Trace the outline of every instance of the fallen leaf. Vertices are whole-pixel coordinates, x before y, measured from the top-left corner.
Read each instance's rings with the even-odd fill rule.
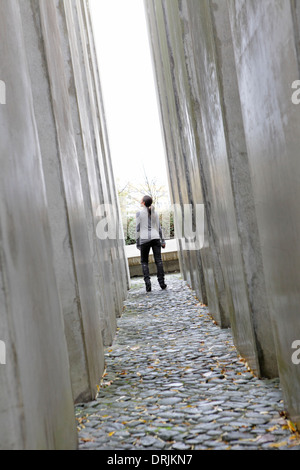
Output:
[[[290,440],[297,440],[298,441],[299,440],[299,436],[295,434],[296,435],[292,435],[290,438]]]
[[[278,430],[278,426],[274,426],[274,427],[268,429],[267,432],[272,432]]]
[[[297,432],[297,428],[296,424],[289,420],[288,421],[287,420],[288,426],[291,432],[295,433]]]
[[[287,441],[283,441],[283,442],[271,444],[269,447],[272,448],[280,448],[286,446],[288,444]]]

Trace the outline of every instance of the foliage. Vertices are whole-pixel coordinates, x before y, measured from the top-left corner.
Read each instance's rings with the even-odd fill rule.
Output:
[[[128,245],[132,245],[136,243],[136,221],[135,217],[131,216],[126,219],[126,229],[124,226],[125,240],[125,244]]]
[[[166,207],[168,207],[170,204],[168,189],[163,185],[159,183],[157,178],[149,179],[145,174],[144,180],[140,183],[127,182],[123,187],[119,187],[118,193],[122,214],[129,214],[133,215],[140,207],[140,203],[142,198],[146,195],[152,196],[154,207],[159,211]]]

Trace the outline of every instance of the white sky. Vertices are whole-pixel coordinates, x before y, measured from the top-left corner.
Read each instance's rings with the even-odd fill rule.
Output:
[[[165,155],[160,124],[155,86],[143,0],[90,0],[99,65],[102,86],[115,176],[122,182],[130,181],[137,182],[143,179],[143,164],[149,177],[158,177],[159,181],[167,186]]]

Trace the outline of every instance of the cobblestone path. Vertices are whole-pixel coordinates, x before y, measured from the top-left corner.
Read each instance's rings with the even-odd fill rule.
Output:
[[[153,292],[146,295],[142,279],[134,280],[114,344],[106,350],[106,369],[96,402],[76,406],[80,445],[80,449],[115,450],[165,450],[244,449],[300,449],[300,442],[297,436],[291,432],[290,425],[283,416],[284,407],[278,380],[259,380],[252,375],[234,347],[230,330],[221,330],[209,316],[207,308],[200,305],[194,294],[181,279],[180,275],[169,275],[167,279],[168,291],[161,291],[153,278]]]

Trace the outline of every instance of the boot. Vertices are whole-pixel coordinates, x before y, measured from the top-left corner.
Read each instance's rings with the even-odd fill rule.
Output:
[[[163,262],[162,261],[157,263],[157,276],[159,284],[162,290],[164,290],[168,287],[167,286],[165,283],[165,275],[163,266]]]
[[[146,292],[151,292],[152,288],[151,287],[151,282],[149,270],[149,265],[146,263],[142,263],[142,267],[144,278],[145,283],[146,287]]]

